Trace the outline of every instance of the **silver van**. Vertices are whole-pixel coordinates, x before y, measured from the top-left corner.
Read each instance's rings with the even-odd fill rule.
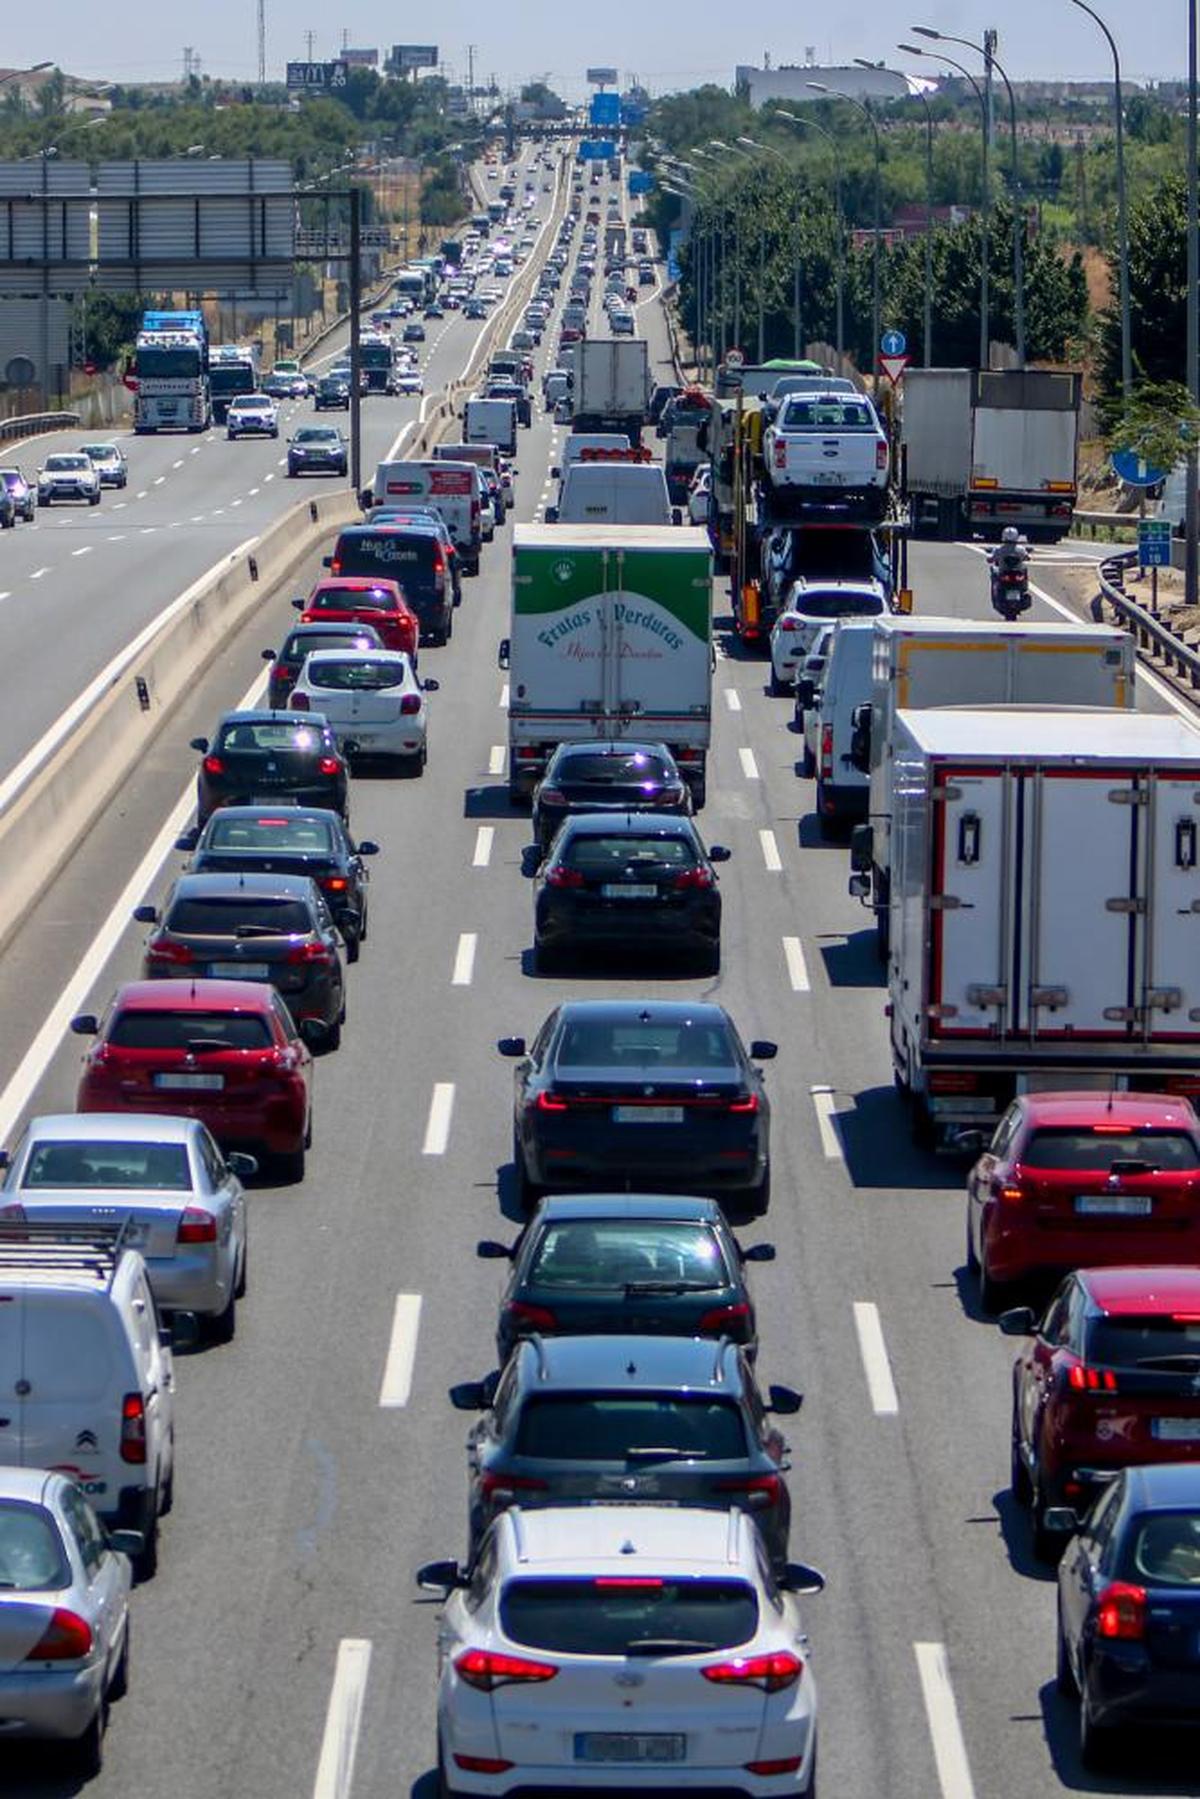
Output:
[[[614,525],[665,526],[681,522],[681,514],[671,507],[664,470],[661,464],[575,461],[565,467],[558,504],[545,510],[546,523]]]

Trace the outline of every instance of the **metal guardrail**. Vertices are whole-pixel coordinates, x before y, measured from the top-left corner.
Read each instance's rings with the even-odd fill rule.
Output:
[[[81,413],[64,411],[21,416],[0,420],[0,440],[16,440],[60,429],[77,428],[81,423]]]
[[[1137,549],[1131,549],[1104,560],[1098,571],[1102,598],[1134,637],[1139,654],[1152,656],[1164,665],[1175,681],[1200,695],[1200,654],[1184,643],[1159,616],[1124,594],[1124,570],[1138,563]]]

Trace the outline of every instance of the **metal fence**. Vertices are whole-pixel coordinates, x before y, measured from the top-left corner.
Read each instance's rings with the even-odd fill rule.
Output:
[[[1101,592],[1100,606],[1107,604],[1133,636],[1139,653],[1163,664],[1175,680],[1195,693],[1200,693],[1200,654],[1184,643],[1163,619],[1127,596],[1124,590],[1125,571],[1138,563],[1138,550],[1131,549],[1108,559],[1098,567]]]

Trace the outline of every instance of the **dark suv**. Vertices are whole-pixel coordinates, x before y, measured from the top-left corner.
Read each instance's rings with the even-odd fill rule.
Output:
[[[226,713],[218,723],[212,739],[194,738],[190,744],[202,757],[197,777],[197,822],[202,826],[220,804],[262,804],[277,800],[332,809],[347,817],[348,781],[346,766],[325,716],[315,713],[298,714],[267,709]]]
[[[499,1377],[451,1389],[455,1409],[483,1412],[467,1439],[471,1557],[493,1517],[512,1503],[528,1506],[605,1502],[740,1506],[755,1516],[774,1564],[785,1564],[791,1501],[786,1484],[788,1445],[768,1414],[792,1414],[800,1409],[800,1395],[774,1385],[763,1403],[744,1347],[725,1340],[616,1335],[545,1338],[536,1335],[520,1341]]]
[[[442,645],[449,640],[453,626],[454,588],[449,559],[436,530],[412,522],[401,525],[364,524],[345,528],[339,534],[333,554],[323,562],[333,575],[397,581],[419,619],[421,644]]]

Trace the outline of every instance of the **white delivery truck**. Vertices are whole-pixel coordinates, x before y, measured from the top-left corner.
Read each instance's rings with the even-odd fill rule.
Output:
[[[1016,1092],[1087,1087],[1200,1093],[1200,734],[1175,715],[1075,709],[995,707],[900,711],[895,722],[888,1006],[896,1086],[910,1106],[917,1141],[952,1146],[962,1127],[992,1128]]]
[[[855,829],[850,859],[854,873],[851,889],[874,909],[880,957],[887,954],[892,852],[895,721],[899,711],[952,706],[1034,705],[1133,708],[1136,695],[1136,649],[1131,635],[1115,627],[1038,621],[1012,622],[919,616],[888,616],[873,621],[873,648],[868,684],[852,713],[851,758],[870,779],[868,824]]]
[[[510,398],[473,395],[465,403],[463,417],[463,437],[467,443],[490,443],[507,455],[516,455],[518,422],[515,402]]]
[[[648,345],[644,339],[587,338],[574,345],[572,373],[573,431],[626,433],[635,448],[640,442],[641,431],[645,422],[651,391]]]
[[[514,532],[511,634],[500,645],[500,666],[508,671],[509,790],[515,802],[528,799],[558,742],[631,737],[666,742],[689,783],[696,806],[704,804],[711,725],[712,640],[710,547],[705,532],[692,528],[517,525]]]
[[[440,514],[452,538],[466,574],[479,574],[482,539],[481,476],[471,462],[430,461],[382,462],[377,467],[369,496],[369,509],[397,506],[432,507]]]

